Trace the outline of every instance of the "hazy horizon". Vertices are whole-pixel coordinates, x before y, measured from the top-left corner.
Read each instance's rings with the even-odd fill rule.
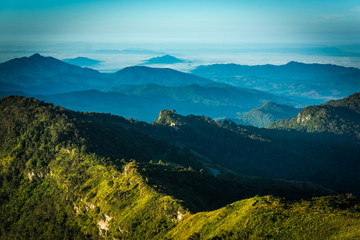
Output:
[[[120,44],[115,44],[65,43],[67,44],[35,46],[28,48],[16,48],[16,46],[9,48],[0,48],[0,63],[19,57],[30,56],[35,53],[39,53],[44,56],[51,56],[61,60],[70,58],[85,57],[102,61],[101,63],[88,67],[104,72],[114,72],[125,67],[144,64],[144,60],[168,54],[187,61],[186,63],[168,64],[160,64],[146,65],[152,67],[166,67],[187,72],[200,65],[231,63],[246,65],[263,65],[267,64],[280,65],[293,61],[308,63],[333,64],[348,67],[353,67],[360,68],[360,53],[356,51],[348,52],[346,46],[339,47],[335,47],[316,45],[290,45],[282,47],[278,44],[270,45],[239,45],[232,48],[230,46],[219,48],[210,46],[201,48],[173,48],[154,48],[142,46],[137,47],[133,47]]]
[[[170,65],[176,69],[186,71],[197,64],[232,63],[253,65],[264,64],[283,64],[290,61],[296,61],[308,63],[327,63],[360,68],[360,17],[360,3],[351,0],[337,1],[309,1],[285,1],[277,0],[269,2],[264,0],[248,1],[225,0],[171,1],[158,0],[150,1],[139,0],[129,1],[70,0],[58,1],[52,0],[20,1],[4,0],[0,6],[0,63],[16,57],[27,56],[37,52],[61,59],[82,56],[104,61],[94,69],[106,72],[115,71],[127,66],[141,64],[141,60],[159,56],[165,53],[192,61],[192,65]],[[134,49],[142,48],[152,50],[153,54],[138,55],[106,54],[95,54],[97,50],[108,49],[120,50],[129,48]]]

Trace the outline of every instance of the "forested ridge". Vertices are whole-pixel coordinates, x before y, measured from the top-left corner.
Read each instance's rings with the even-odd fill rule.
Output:
[[[236,239],[243,238],[254,239],[263,238],[296,239],[305,236],[314,239],[334,238],[353,239],[360,236],[359,201],[351,194],[312,198],[316,196],[334,194],[335,192],[307,182],[288,181],[245,176],[228,170],[225,166],[221,168],[204,155],[200,154],[202,147],[194,148],[194,143],[184,146],[171,140],[169,133],[186,133],[185,125],[199,127],[195,142],[202,130],[218,129],[219,134],[229,133],[227,137],[234,138],[239,134],[254,141],[268,142],[268,135],[235,125],[221,125],[208,118],[198,116],[182,117],[171,111],[163,111],[158,121],[152,125],[107,114],[75,112],[30,98],[12,96],[3,98],[0,102],[0,164],[1,239],[210,239]],[[211,172],[211,168],[217,168],[219,172],[215,177]],[[263,196],[270,193],[276,196]],[[203,125],[204,121],[211,125]]]

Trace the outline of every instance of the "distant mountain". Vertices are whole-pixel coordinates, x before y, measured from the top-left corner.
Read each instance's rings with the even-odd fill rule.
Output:
[[[193,70],[192,73],[210,78],[215,78],[241,76],[254,76],[270,78],[275,79],[282,79],[289,76],[289,80],[296,79],[296,80],[305,79],[305,80],[312,79],[316,77],[321,78],[325,76],[327,77],[337,75],[341,75],[360,72],[360,69],[349,67],[345,67],[329,64],[308,64],[297,62],[292,61],[284,65],[259,65],[251,66],[247,65],[227,64],[217,64],[204,66],[200,66]]]
[[[144,60],[144,64],[170,64],[181,63],[186,62],[183,60],[170,55],[163,55],[165,56],[151,58],[147,60]]]
[[[235,122],[242,125],[248,125],[265,128],[272,122],[282,119],[289,119],[295,117],[302,109],[295,108],[290,106],[278,104],[274,102],[269,101],[269,102],[263,104],[253,109],[234,119]]]
[[[154,68],[145,67],[141,66],[129,67],[112,74],[105,74],[89,68],[82,68],[78,66],[72,65],[51,57],[45,57],[38,54],[35,54],[29,57],[17,58],[0,64],[0,86],[3,91],[20,91],[35,94],[49,94],[88,90],[94,89],[103,90],[116,86],[123,85],[129,85],[148,84],[152,83],[167,86],[182,86],[192,84],[207,84],[213,81],[190,74],[170,69]],[[83,61],[88,62],[88,59],[72,59],[75,61]]]
[[[63,61],[70,64],[75,65],[82,67],[87,67],[94,66],[102,62],[102,61],[97,60],[88,58],[86,57],[78,57],[74,58],[68,59],[63,59]]]
[[[142,66],[134,66],[125,68],[113,74],[112,74],[111,78],[114,84],[121,85],[128,85],[151,84],[155,84],[165,86],[183,86],[191,84],[197,84],[202,85],[212,83],[213,81],[200,77],[190,74],[177,71],[172,69],[166,68],[153,68]]]
[[[151,122],[155,120],[162,109],[175,109],[182,114],[197,114],[215,117],[231,116],[235,117],[239,111],[247,111],[261,103],[271,100],[291,104],[292,102],[284,98],[282,98],[256,90],[243,89],[223,84],[206,85],[202,86],[194,84],[193,85],[174,87],[167,87],[154,84],[146,84],[144,85],[126,85],[112,88],[110,92],[104,92],[96,90],[81,91],[61,94],[42,96],[34,96],[40,99],[75,110],[86,111],[106,112],[120,115],[126,117],[132,117],[144,121]]]
[[[191,73],[204,77],[221,82],[223,82],[240,87],[254,88],[294,99],[300,100],[306,104],[317,104],[334,98],[345,97],[360,90],[360,69],[349,67],[345,67],[328,64],[307,64],[295,62],[290,62],[287,64],[278,66],[274,65],[263,65],[253,66],[230,64],[217,64],[205,66],[200,66],[193,70]]]
[[[288,120],[280,120],[269,125],[269,128],[288,130],[294,130],[319,133],[320,132],[324,132],[347,136],[351,138],[355,138],[360,139],[360,93],[356,93],[346,98],[338,100],[333,100],[317,106],[310,106],[303,109],[295,118]]]
[[[0,64],[0,85],[5,86],[10,84],[13,86],[2,90],[11,91],[18,90],[33,93],[45,93],[47,94],[59,92],[66,92],[78,90],[83,90],[96,87],[101,88],[109,84],[105,81],[105,75],[98,72],[92,69],[75,66],[51,57],[45,57],[38,54],[27,57],[17,58]]]

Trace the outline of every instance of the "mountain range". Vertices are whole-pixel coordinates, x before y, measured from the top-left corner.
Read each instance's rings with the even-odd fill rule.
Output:
[[[308,64],[296,62],[289,62],[288,64],[282,65],[260,65],[254,66],[231,64],[217,64],[204,66],[200,66],[193,70],[192,73],[203,77],[241,87],[253,88],[286,97],[290,97],[295,100],[301,101],[307,104],[318,104],[325,100],[330,100],[336,98],[342,98],[354,93],[360,91],[360,69],[349,67],[345,67],[328,64]]]
[[[82,68],[78,66],[72,65],[51,57],[45,57],[38,54],[35,54],[29,57],[17,58],[0,64],[0,83],[4,91],[24,91],[30,93],[45,94],[70,92],[74,91],[95,89],[102,90],[112,87],[121,85],[156,84],[167,86],[182,86],[192,84],[206,84],[214,82],[204,78],[170,69],[160,68],[152,68],[141,66],[128,67],[111,74],[105,74],[89,68]]]
[[[17,58],[0,64],[0,83],[4,91],[23,91],[33,94],[46,94],[70,92],[74,91],[95,89],[102,90],[119,85],[150,84],[150,83],[168,86],[180,86],[192,84],[207,84],[213,81],[204,78],[170,69],[156,68],[151,68],[143,66],[135,66],[122,69],[112,74],[105,74],[89,68],[82,68],[78,66],[72,65],[51,57],[44,57],[38,54],[35,54],[29,57]]]
[[[270,178],[293,179],[316,182],[341,192],[345,191],[357,193],[357,184],[356,175],[354,169],[358,168],[357,160],[359,153],[357,142],[346,136],[339,136],[328,133],[315,132],[306,134],[300,131],[283,131],[248,127],[237,125],[230,121],[226,121],[221,124],[206,117],[194,116],[182,116],[170,111],[162,111],[153,128],[148,127],[142,130],[150,135],[176,145],[187,147],[206,159],[212,164],[218,164],[241,174]]]
[[[25,96],[31,96],[75,110],[88,111],[107,112],[150,122],[155,120],[161,110],[165,108],[176,109],[182,114],[201,114],[216,118],[225,116],[234,117],[240,112],[245,112],[267,101],[271,101],[291,105],[299,105],[294,101],[256,90],[234,87],[230,85],[219,83],[190,74],[166,68],[151,68],[143,66],[128,67],[111,74],[105,74],[97,71],[68,64],[51,57],[44,57],[35,53],[32,57],[16,59],[0,64],[0,82],[3,92],[3,96],[14,94]]]
[[[218,64],[198,67],[189,74],[169,69],[140,66],[128,67],[111,74],[105,74],[89,68],[83,68],[69,64],[51,57],[45,57],[35,54],[29,57],[17,58],[0,64],[0,85],[3,91],[20,91],[32,94],[40,94],[44,95],[94,89],[102,91],[106,91],[114,87],[125,85],[154,84],[171,87],[183,86],[192,84],[205,85],[216,81],[243,88],[257,89],[272,94],[297,102],[299,106],[322,103],[328,100],[346,97],[360,90],[360,70],[356,68],[343,67],[329,64],[308,64],[293,62],[283,65],[267,65],[251,66],[231,64]]]
[[[108,114],[75,112],[30,98],[13,96],[0,99],[0,206],[0,232],[3,239],[67,239],[254,239],[265,238],[296,239],[300,236],[309,239],[355,239],[359,237],[360,221],[359,202],[354,195],[332,195],[337,193],[358,192],[359,150],[358,143],[354,140],[319,131],[310,133],[299,130],[261,129],[237,125],[229,120],[222,124],[204,116],[181,116],[174,111],[162,110],[158,120],[151,124]],[[359,100],[356,96],[328,103],[333,106],[341,106],[358,112]]]

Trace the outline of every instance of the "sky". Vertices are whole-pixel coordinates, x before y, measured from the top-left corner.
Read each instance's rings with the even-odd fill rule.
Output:
[[[0,45],[41,43],[78,42],[107,43],[160,44],[169,44],[176,47],[185,44],[229,46],[240,44],[309,44],[340,45],[360,44],[360,0],[254,0],[250,1],[240,0],[184,0],[180,1],[168,0],[79,0],[0,0]]]

